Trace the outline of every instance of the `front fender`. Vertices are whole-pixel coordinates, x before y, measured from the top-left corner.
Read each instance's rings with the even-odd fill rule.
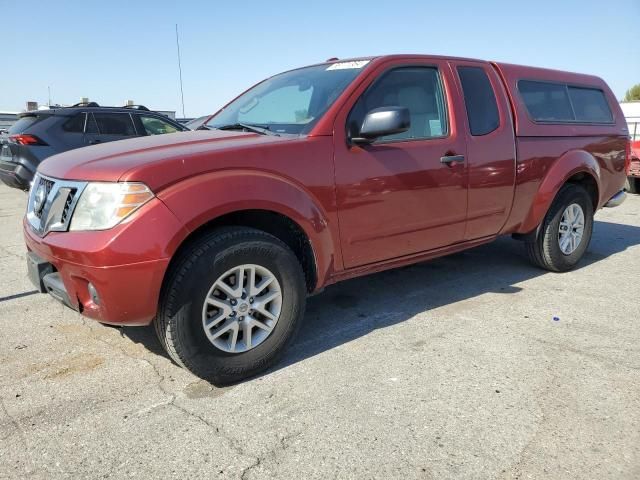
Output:
[[[588,174],[595,180],[599,196],[601,191],[601,178],[600,167],[596,159],[590,154],[583,150],[574,150],[564,154],[555,161],[545,173],[537,191],[533,198],[530,208],[519,228],[517,233],[528,233],[534,230],[542,221],[561,187],[573,176],[580,173]],[[598,206],[602,199],[598,198]]]
[[[289,218],[299,225],[308,237],[315,255],[318,279],[317,287],[324,285],[326,279],[335,268],[340,258],[336,249],[338,243],[337,232],[330,228],[332,217],[324,208],[318,196],[332,195],[332,190],[313,192],[292,180],[264,171],[245,169],[233,169],[216,171],[190,178],[176,184],[159,193],[158,196],[186,227],[191,232],[225,214],[246,210],[264,210],[278,213]]]

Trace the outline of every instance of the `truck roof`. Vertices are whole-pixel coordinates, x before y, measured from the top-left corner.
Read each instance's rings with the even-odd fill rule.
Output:
[[[428,59],[462,61],[485,63],[491,64],[502,70],[509,71],[516,73],[524,73],[537,72],[551,77],[562,76],[569,76],[577,78],[579,77],[590,82],[594,81],[604,82],[599,77],[591,75],[542,67],[529,66],[504,62],[466,57],[425,54],[390,54],[386,55],[344,58],[318,63],[318,65],[340,62],[361,61],[378,61],[412,59]]]

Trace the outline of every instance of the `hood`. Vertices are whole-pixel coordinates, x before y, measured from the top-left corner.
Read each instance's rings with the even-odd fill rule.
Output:
[[[299,137],[261,135],[253,133],[214,130],[184,132],[136,138],[76,149],[52,156],[41,163],[38,170],[41,174],[55,178],[84,181],[142,181],[155,191],[179,180],[202,172],[192,170],[195,165],[202,171],[203,161],[194,161],[224,152],[236,152],[248,148],[295,140]],[[208,169],[212,171],[216,167],[208,160]]]

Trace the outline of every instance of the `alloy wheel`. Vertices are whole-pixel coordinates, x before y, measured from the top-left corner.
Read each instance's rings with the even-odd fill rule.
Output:
[[[573,203],[566,208],[563,213],[560,222],[558,234],[558,241],[560,249],[564,255],[570,255],[577,249],[581,242],[584,234],[585,219],[583,210],[580,205]]]
[[[235,267],[222,274],[214,283],[207,294],[202,310],[202,324],[208,340],[217,348],[228,353],[241,353],[256,347],[266,340],[273,330],[280,316],[282,307],[282,293],[280,284],[274,274],[265,267],[253,264],[248,264]]]

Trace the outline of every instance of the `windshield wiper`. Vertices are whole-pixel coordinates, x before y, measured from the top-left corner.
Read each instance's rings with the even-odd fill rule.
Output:
[[[271,135],[280,136],[277,133],[270,131],[268,127],[263,127],[255,125],[248,124],[242,123],[234,123],[236,124],[222,125],[224,126],[212,127],[219,130],[245,130],[264,135]]]

